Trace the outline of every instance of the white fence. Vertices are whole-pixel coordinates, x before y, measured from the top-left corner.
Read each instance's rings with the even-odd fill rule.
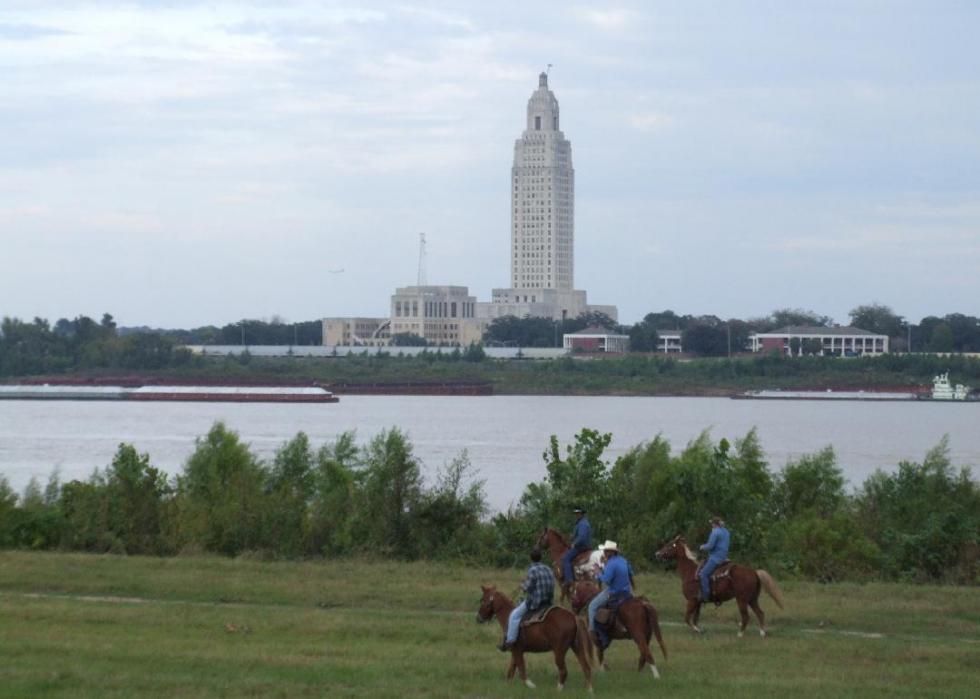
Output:
[[[192,352],[206,356],[218,356],[237,355],[246,350],[253,356],[270,357],[340,357],[350,355],[373,355],[383,352],[392,356],[415,356],[423,352],[449,354],[458,348],[452,347],[375,347],[353,346],[249,345],[185,345]],[[555,359],[569,354],[568,350],[561,348],[484,347],[484,351],[489,358],[500,359]]]

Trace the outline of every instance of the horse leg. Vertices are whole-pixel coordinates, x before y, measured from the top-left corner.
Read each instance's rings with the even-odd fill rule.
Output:
[[[511,658],[506,676],[506,678],[508,681],[512,680],[515,673],[516,667],[516,663],[514,654],[512,652]]]
[[[758,603],[757,598],[749,603],[758,620],[760,630],[760,634],[763,638],[767,636],[767,631],[765,625],[765,615]]]
[[[640,652],[640,656],[638,664],[638,671],[642,671],[647,664],[651,666],[651,671],[655,678],[659,679],[660,675],[655,663],[649,644],[650,633],[648,628],[645,623],[641,629],[639,623],[635,623],[630,626],[629,630],[632,637]],[[645,621],[646,615],[646,610],[642,609],[643,616]]]
[[[517,665],[519,675],[521,679],[528,688],[534,689],[536,686],[527,676],[526,668],[523,653],[515,653],[514,659]]]
[[[685,621],[690,628],[696,633],[701,634],[702,632],[698,625],[700,613],[700,604],[698,600],[688,600],[687,611],[685,617]]]
[[[557,688],[559,691],[563,689],[567,678],[567,669],[565,659],[567,648],[556,647],[553,652],[555,657],[555,663],[558,669],[558,673],[559,675]]]
[[[741,619],[740,620],[740,625],[738,635],[739,637],[743,637],[745,629],[749,620],[747,600],[739,596],[736,599]]]

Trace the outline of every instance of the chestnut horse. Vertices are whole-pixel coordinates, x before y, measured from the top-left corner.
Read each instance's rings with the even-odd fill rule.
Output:
[[[741,621],[738,636],[743,636],[749,617],[747,608],[751,607],[757,618],[761,636],[766,637],[765,616],[758,603],[761,590],[765,590],[781,609],[783,608],[781,592],[774,579],[765,571],[732,564],[728,575],[720,580],[712,582],[713,600],[719,603],[735,598],[741,615]],[[655,553],[659,560],[676,560],[678,571],[682,580],[682,591],[687,601],[685,616],[685,622],[694,632],[701,633],[698,623],[701,606],[699,599],[700,582],[697,576],[698,568],[698,560],[687,546],[684,536],[678,536]]]
[[[511,647],[511,660],[506,676],[508,680],[513,678],[515,669],[519,670],[520,677],[527,687],[534,688],[534,684],[527,676],[523,653],[528,652],[543,652],[552,651],[559,672],[558,689],[563,689],[568,674],[564,658],[569,648],[573,650],[585,676],[587,691],[592,692],[589,636],[585,623],[570,611],[561,607],[552,609],[542,621],[523,628],[516,643]],[[496,617],[505,634],[510,614],[516,605],[493,586],[482,587],[482,596],[477,615],[477,622],[486,622]]]
[[[665,659],[667,658],[667,651],[660,630],[657,612],[651,603],[643,598],[633,598],[620,605],[616,615],[617,623],[610,631],[610,639],[621,639],[632,638],[640,652],[638,671],[642,671],[648,663],[655,678],[660,678],[650,647],[650,639],[655,635]],[[582,580],[574,582],[571,601],[572,608],[577,614],[582,612],[599,591],[598,585],[591,581]],[[608,665],[604,662],[604,650],[597,644],[599,667],[608,670]],[[620,622],[625,629],[619,629]]]
[[[565,537],[557,531],[551,528],[545,528],[537,543],[537,548],[548,551],[552,559],[556,578],[561,584],[561,600],[566,600],[568,596],[568,590],[572,581],[564,581],[561,560],[570,547]],[[573,570],[576,580],[583,579],[594,579],[596,575],[603,568],[603,560],[602,551],[597,549],[590,552],[583,552],[578,555],[573,562]]]

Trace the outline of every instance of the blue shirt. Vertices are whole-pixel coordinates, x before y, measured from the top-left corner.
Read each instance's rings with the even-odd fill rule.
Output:
[[[592,548],[592,538],[591,527],[586,517],[583,516],[576,524],[573,530],[572,537],[571,548],[576,549],[588,549]]]
[[[609,592],[613,595],[630,592],[631,588],[629,575],[630,573],[630,567],[628,562],[622,555],[616,555],[609,560],[606,564],[602,574],[599,576],[599,580],[605,584]]]
[[[699,547],[708,553],[709,558],[720,562],[727,559],[730,545],[730,534],[724,526],[713,527],[707,543]]]

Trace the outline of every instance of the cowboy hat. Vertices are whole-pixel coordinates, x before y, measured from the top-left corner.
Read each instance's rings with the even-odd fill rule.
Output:
[[[572,511],[574,512],[572,513],[585,513],[585,510],[580,506],[576,506]]]
[[[607,540],[601,545],[600,549],[605,551],[606,550],[613,550],[619,552],[617,543],[611,540]]]

